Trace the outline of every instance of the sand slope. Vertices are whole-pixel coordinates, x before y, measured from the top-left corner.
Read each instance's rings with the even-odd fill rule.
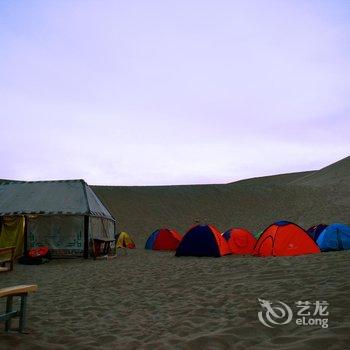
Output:
[[[350,156],[349,156],[320,170],[296,179],[291,183],[298,184],[314,186],[338,186],[339,191],[344,187],[348,189],[350,186]]]
[[[240,180],[235,182],[229,183],[235,186],[239,185],[254,186],[259,186],[257,187],[265,186],[269,186],[284,185],[297,180],[311,174],[315,173],[315,171],[306,171],[304,172],[300,172],[281,174],[261,177],[257,177],[253,178]]]
[[[284,219],[293,221],[307,228],[312,225],[322,222],[342,222],[350,224],[350,219],[348,213],[350,206],[350,182],[348,178],[350,171],[350,158],[348,157],[332,166],[313,172],[286,174],[245,180],[223,185],[162,186],[129,187],[107,186],[93,186],[94,189],[118,220],[119,229],[129,232],[134,236],[138,245],[143,245],[148,235],[155,229],[161,226],[168,226],[176,229],[183,233],[198,219],[202,222],[209,222],[217,225],[221,231],[233,226],[243,226],[252,231],[261,230],[274,221]]]

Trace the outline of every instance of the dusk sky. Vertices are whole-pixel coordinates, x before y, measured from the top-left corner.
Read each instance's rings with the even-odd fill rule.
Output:
[[[350,145],[350,1],[257,1],[154,0],[124,1],[26,1],[0,0],[0,113],[1,127],[0,150],[0,178],[30,180],[84,178],[89,184],[142,185],[224,183],[250,177],[320,168],[349,155]]]

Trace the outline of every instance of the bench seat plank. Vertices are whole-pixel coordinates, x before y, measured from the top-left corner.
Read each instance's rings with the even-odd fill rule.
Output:
[[[2,297],[13,296],[27,293],[36,292],[38,288],[37,285],[33,284],[34,285],[20,285],[6,288],[0,289],[0,298]]]

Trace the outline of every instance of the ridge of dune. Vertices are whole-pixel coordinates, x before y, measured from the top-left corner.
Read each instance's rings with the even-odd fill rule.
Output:
[[[291,184],[316,186],[317,187],[331,185],[342,185],[349,189],[350,187],[350,156],[349,156],[318,170],[305,176],[297,179],[291,182]]]
[[[240,180],[233,182],[228,183],[228,185],[234,185],[259,186],[283,185],[299,179],[312,174],[316,171],[311,171],[295,172],[289,173],[285,173],[273,175],[262,176],[245,179]]]

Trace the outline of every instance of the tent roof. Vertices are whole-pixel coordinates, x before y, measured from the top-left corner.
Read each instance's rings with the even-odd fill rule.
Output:
[[[0,184],[0,216],[9,215],[37,214],[46,215],[89,215],[101,217],[114,220],[111,214],[84,180],[60,180],[56,181],[16,181]]]

